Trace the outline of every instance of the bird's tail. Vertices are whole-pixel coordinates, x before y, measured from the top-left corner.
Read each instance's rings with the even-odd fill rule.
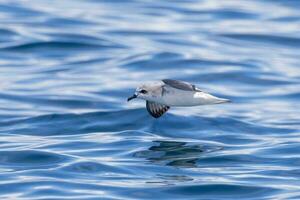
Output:
[[[222,98],[216,98],[215,103],[216,104],[227,103],[231,103],[232,101],[228,99]]]

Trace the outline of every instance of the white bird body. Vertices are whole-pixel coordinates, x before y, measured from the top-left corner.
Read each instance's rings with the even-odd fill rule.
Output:
[[[203,105],[224,103],[230,101],[227,99],[219,98],[212,95],[204,92],[200,90],[194,85],[181,81],[166,79],[156,82],[145,84],[137,88],[136,92],[132,97],[128,98],[128,101],[134,98],[139,98],[143,99],[147,101],[147,110],[153,117],[157,118],[164,114],[171,106],[178,107],[196,106]]]
[[[171,86],[167,86],[166,85],[164,94],[159,98],[156,99],[156,102],[162,104],[170,106],[183,107],[195,106],[212,104],[221,103],[228,100],[224,99],[223,99],[215,97],[207,93],[199,91],[190,91],[182,90],[170,87]]]

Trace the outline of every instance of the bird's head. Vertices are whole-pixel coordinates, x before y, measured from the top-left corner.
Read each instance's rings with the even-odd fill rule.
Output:
[[[160,85],[156,83],[147,83],[149,84],[144,84],[138,87],[137,88],[135,92],[132,96],[127,99],[127,101],[129,101],[133,99],[138,98],[146,100],[152,101],[156,98],[158,97],[161,92],[161,85]]]

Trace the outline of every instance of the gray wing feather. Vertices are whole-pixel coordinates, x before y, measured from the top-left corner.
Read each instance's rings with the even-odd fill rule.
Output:
[[[146,106],[147,110],[150,114],[152,116],[155,118],[159,118],[160,117],[166,112],[167,112],[170,107],[165,105],[159,104],[154,102],[148,101],[146,101]]]
[[[197,89],[195,85],[182,81],[175,80],[169,79],[163,79],[162,81],[167,85],[174,88],[182,90],[191,91],[199,91],[201,90]]]

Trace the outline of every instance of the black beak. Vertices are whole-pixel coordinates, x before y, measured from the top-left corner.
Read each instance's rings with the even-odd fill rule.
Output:
[[[134,95],[128,98],[127,101],[129,101],[138,97],[137,96],[135,93]]]

